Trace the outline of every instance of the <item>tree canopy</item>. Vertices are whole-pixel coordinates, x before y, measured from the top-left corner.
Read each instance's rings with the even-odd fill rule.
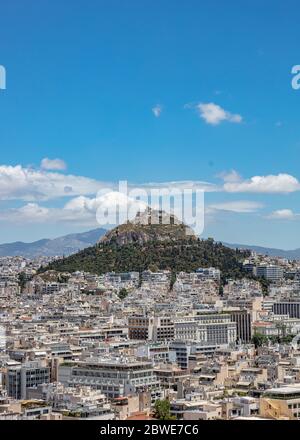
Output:
[[[241,278],[248,275],[243,270],[242,261],[249,255],[249,251],[228,248],[220,243],[216,242],[211,239],[207,240],[192,240],[187,238],[186,240],[170,241],[153,241],[141,244],[137,243],[132,243],[121,245],[112,242],[106,243],[100,243],[92,247],[83,250],[66,258],[54,261],[48,267],[42,270],[55,270],[61,272],[73,272],[80,270],[97,274],[102,274],[108,272],[121,272],[136,271],[141,272],[150,268],[162,270],[171,270],[174,275],[181,271],[188,272],[192,272],[201,267],[215,267],[220,269],[222,273],[222,281],[224,282],[226,278]]]

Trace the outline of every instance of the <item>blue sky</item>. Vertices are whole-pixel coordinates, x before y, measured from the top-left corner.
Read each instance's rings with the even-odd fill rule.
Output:
[[[144,184],[149,182],[204,181],[214,185],[214,190],[206,193],[205,198],[208,213],[204,234],[226,241],[289,248],[300,247],[299,229],[300,213],[299,200],[300,92],[291,88],[291,67],[300,63],[300,30],[298,22],[300,7],[297,1],[179,1],[114,0],[82,1],[14,1],[0,6],[0,65],[5,66],[7,78],[6,90],[0,90],[0,242],[19,240],[27,241],[96,227],[93,203],[98,186],[124,179],[133,184]],[[60,192],[56,183],[73,190]],[[71,210],[76,205],[77,210],[73,217]],[[57,158],[64,162],[50,162]]]

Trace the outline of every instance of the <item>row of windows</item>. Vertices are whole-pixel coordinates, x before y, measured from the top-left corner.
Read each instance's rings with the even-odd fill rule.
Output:
[[[289,409],[293,409],[300,408],[300,403],[296,403],[294,404],[289,404],[288,407]]]
[[[139,372],[123,373],[117,373],[119,372],[114,373],[110,373],[93,371],[87,371],[81,372],[83,371],[74,370],[73,373],[74,376],[94,377],[105,378],[121,378],[125,379],[131,377],[129,376],[140,377],[148,377],[152,375],[151,371],[142,372],[138,373]]]

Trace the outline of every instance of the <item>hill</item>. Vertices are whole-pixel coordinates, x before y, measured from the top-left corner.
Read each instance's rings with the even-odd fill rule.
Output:
[[[49,265],[45,270],[55,270],[61,272],[73,272],[79,270],[100,274],[107,272],[140,271],[149,269],[158,270],[164,270],[168,269],[174,272],[184,271],[191,272],[200,267],[216,267],[221,269],[223,277],[243,277],[242,260],[249,255],[248,251],[231,249],[211,239],[201,240],[194,235],[185,235],[186,226],[182,224],[159,224],[155,225],[149,224],[141,224],[135,221],[115,228],[104,236],[99,243],[70,256],[54,262]]]

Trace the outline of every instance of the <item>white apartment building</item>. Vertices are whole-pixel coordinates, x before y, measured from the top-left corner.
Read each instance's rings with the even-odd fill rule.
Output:
[[[237,327],[236,322],[232,322],[230,314],[214,314],[209,313],[185,318],[179,318],[175,323],[175,339],[210,343],[213,344],[230,344],[235,342],[237,338]]]
[[[276,281],[282,279],[284,274],[283,268],[279,266],[275,265],[259,265],[261,266],[257,266],[255,271],[257,277],[261,277],[271,281]]]
[[[151,361],[137,361],[135,358],[114,358],[104,359],[96,358],[80,362],[73,366],[63,364],[59,366],[58,377],[59,382],[68,385],[74,386],[78,385],[91,387],[99,390],[109,398],[114,398],[128,395],[140,391],[147,391],[159,387],[159,382],[153,370],[153,365]]]
[[[220,280],[221,272],[220,270],[213,267],[209,267],[211,268],[199,268],[195,271],[198,277],[204,279],[212,279],[216,281],[218,281]]]
[[[201,354],[208,356],[214,355],[212,354],[217,350],[217,345],[203,342],[199,342],[184,340],[175,340],[170,343],[169,348],[171,352],[175,352],[176,356],[176,361],[180,368],[185,369],[189,368],[189,364],[191,360],[198,355]]]

